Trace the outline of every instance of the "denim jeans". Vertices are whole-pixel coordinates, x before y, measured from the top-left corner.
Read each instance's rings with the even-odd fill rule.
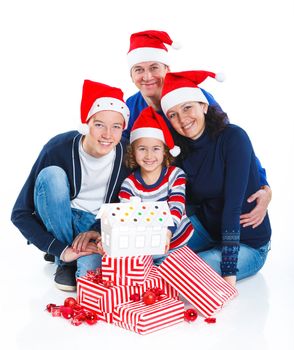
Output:
[[[56,166],[49,166],[40,172],[35,182],[34,195],[35,210],[43,222],[47,230],[53,234],[55,238],[68,245],[71,245],[74,239],[79,233],[88,231],[95,221],[95,215],[91,213],[76,209],[71,208],[69,181],[64,170]],[[101,266],[101,255],[97,254],[91,254],[77,259],[77,268],[76,277],[84,276],[88,270],[93,270]],[[56,257],[56,263],[59,265],[66,264]]]
[[[222,253],[221,245],[217,242],[213,240],[195,215],[189,217],[194,229],[194,233],[187,245],[203,259],[209,265],[219,274],[221,275],[220,265],[221,259],[221,251]],[[256,249],[241,243],[238,257],[237,270],[237,281],[256,274],[262,267],[266,260],[268,252],[270,249],[270,242],[261,247]]]

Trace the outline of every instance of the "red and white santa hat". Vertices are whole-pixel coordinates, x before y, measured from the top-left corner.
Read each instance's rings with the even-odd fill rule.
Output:
[[[198,85],[202,82],[208,77],[212,77],[221,82],[224,81],[224,77],[221,73],[217,74],[207,71],[185,71],[183,72],[169,72],[166,74],[162,91],[161,101],[161,105],[162,109],[165,114],[171,108],[175,106],[180,103],[183,103],[189,101],[203,102],[209,105],[208,101]]]
[[[98,112],[107,110],[114,111],[121,113],[125,121],[124,126],[125,130],[127,127],[130,113],[128,108],[124,101],[123,97],[123,93],[121,89],[97,82],[89,80],[85,80],[83,86],[81,105],[81,119],[82,125],[78,130],[83,134],[88,134],[88,123],[90,119],[94,114]]]
[[[154,61],[162,63],[169,65],[168,52],[167,47],[164,45],[167,44],[176,49],[180,48],[179,44],[172,41],[170,37],[166,32],[162,31],[150,30],[138,32],[131,35],[130,40],[130,47],[127,56],[128,62],[130,69],[136,64],[143,62]]]
[[[181,151],[179,147],[174,144],[174,140],[166,123],[162,116],[155,111],[151,106],[150,106],[142,110],[140,114],[136,120],[131,130],[130,137],[130,143],[132,143],[136,140],[142,138],[154,138],[162,141],[169,149],[170,154],[175,157],[180,154]]]

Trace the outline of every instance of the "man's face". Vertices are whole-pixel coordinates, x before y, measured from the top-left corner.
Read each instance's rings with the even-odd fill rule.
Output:
[[[132,80],[136,86],[141,92],[143,96],[148,97],[155,97],[160,99],[164,80],[166,74],[169,70],[168,66],[162,63],[150,61],[151,62],[142,62],[133,66],[131,70],[131,76]]]

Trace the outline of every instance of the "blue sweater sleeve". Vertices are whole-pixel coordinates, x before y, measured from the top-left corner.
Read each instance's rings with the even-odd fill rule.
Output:
[[[251,143],[245,131],[238,127],[233,127],[225,135],[224,149],[223,147],[225,165],[224,206],[222,220],[222,253],[221,270],[223,276],[236,275],[240,237],[240,217],[242,209],[242,205],[249,180],[249,174],[251,163],[255,161],[255,157]]]

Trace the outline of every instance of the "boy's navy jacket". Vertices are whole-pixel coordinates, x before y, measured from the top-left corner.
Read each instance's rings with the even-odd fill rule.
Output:
[[[36,246],[41,250],[59,257],[67,245],[55,238],[53,234],[47,231],[46,228],[36,213],[34,203],[34,188],[37,177],[41,170],[49,166],[57,166],[63,169],[67,175],[70,187],[70,194],[71,200],[78,196],[81,186],[81,166],[79,156],[79,142],[82,136],[78,131],[70,131],[53,137],[43,148],[38,157],[17,199],[12,212],[11,219],[14,224],[21,232],[28,241]],[[130,171],[124,166],[123,159],[125,148],[127,141],[123,138],[120,143],[116,146],[116,153],[114,165],[110,181],[107,190],[105,203],[118,202],[118,194],[122,181],[129,175]],[[100,222],[98,219],[91,229],[96,231],[100,231]]]

